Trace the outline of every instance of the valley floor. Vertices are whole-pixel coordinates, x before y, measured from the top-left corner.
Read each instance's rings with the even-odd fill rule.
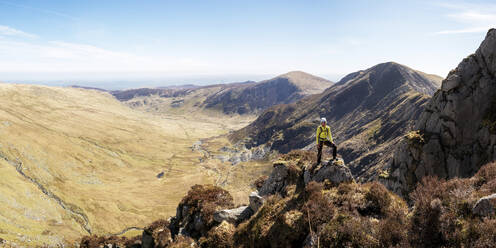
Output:
[[[243,162],[234,166],[217,158],[225,155],[219,149],[232,144],[223,136],[230,131],[247,125],[254,117],[231,117],[220,114],[190,113],[166,113],[154,114],[133,110],[113,98],[109,94],[90,90],[37,86],[1,84],[0,92],[0,176],[0,238],[18,244],[31,246],[42,245],[73,244],[81,237],[90,233],[101,235],[121,233],[131,235],[157,218],[166,218],[175,214],[177,204],[194,184],[213,184],[221,186],[232,192],[237,204],[246,203],[246,195],[253,190],[252,182],[259,176],[270,173],[271,165],[267,162]]]

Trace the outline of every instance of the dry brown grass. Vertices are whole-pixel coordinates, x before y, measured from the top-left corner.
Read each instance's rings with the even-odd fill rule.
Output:
[[[496,223],[493,216],[486,218],[481,218],[472,214],[472,208],[479,198],[495,192],[493,186],[495,181],[496,167],[493,162],[482,167],[477,174],[471,178],[463,179],[453,179],[446,181],[431,177],[424,178],[410,196],[413,201],[414,209],[411,214],[408,237],[412,246],[440,246],[440,245],[452,247],[492,247],[496,246],[496,240],[493,235],[487,235],[487,231],[494,233],[496,229]]]
[[[192,185],[216,183],[219,178],[228,178],[223,187],[237,189],[241,192],[249,192],[254,189],[250,183],[271,165],[260,163],[252,167],[250,162],[236,168],[212,158],[200,164],[203,153],[191,150],[192,144],[198,140],[225,134],[231,129],[245,125],[247,120],[215,115],[182,113],[162,115],[154,115],[133,110],[122,104],[105,93],[89,90],[39,86],[1,84],[0,89],[0,154],[12,163],[21,162],[24,173],[44,186],[47,190],[61,199],[71,209],[86,214],[92,234],[103,235],[119,232],[129,226],[143,227],[143,223],[149,223],[158,218],[166,218],[174,214],[178,203]],[[83,219],[62,208],[57,202],[43,194],[35,184],[19,175],[14,166],[1,159],[0,164],[3,179],[0,183],[0,230],[4,239],[26,245],[44,245],[73,244],[77,238],[89,234],[80,227]],[[214,150],[218,148],[208,144],[205,148]],[[164,171],[164,177],[159,179],[155,176]],[[222,145],[230,145],[225,138]],[[233,176],[240,176],[241,180],[234,180]]]
[[[211,229],[206,236],[207,237],[202,237],[199,241],[199,246],[203,248],[229,248],[234,247],[234,242],[233,237],[235,229],[234,225],[231,224],[224,221],[219,225]]]

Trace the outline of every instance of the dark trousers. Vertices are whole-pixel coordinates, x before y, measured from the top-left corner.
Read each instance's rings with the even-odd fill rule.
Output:
[[[328,140],[324,140],[326,141],[319,141],[319,143],[317,146],[318,150],[317,159],[317,164],[320,164],[321,160],[322,153],[323,147],[324,145],[333,148],[333,159],[335,159],[337,154],[337,149],[336,145]]]

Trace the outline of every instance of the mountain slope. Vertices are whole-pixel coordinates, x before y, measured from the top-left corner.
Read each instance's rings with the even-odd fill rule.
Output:
[[[429,175],[434,175],[441,178],[468,177],[474,174],[484,163],[496,159],[496,59],[496,29],[491,29],[477,51],[463,60],[456,69],[452,70],[443,82],[441,87],[429,102],[415,126],[416,133],[410,134],[397,151],[391,163],[389,177],[384,180],[387,186],[398,193],[406,194],[411,191],[418,181],[423,177]]]
[[[294,102],[306,95],[319,93],[330,86],[332,83],[326,80],[303,72],[293,71],[268,80],[263,81],[258,83],[235,88],[230,88],[210,96],[205,100],[204,104],[206,108],[217,108],[228,114],[235,113],[241,114],[257,112],[274,105]]]
[[[320,93],[333,83],[329,81],[300,71],[293,71],[271,79],[259,82],[255,82],[249,81],[241,83],[222,84],[199,87],[152,89],[147,89],[149,88],[111,92],[118,99],[125,102],[132,107],[142,108],[151,111],[157,111],[174,108],[184,111],[189,111],[192,107],[199,109],[213,110],[226,114],[256,114],[271,106],[284,103],[290,103],[298,100],[307,95]]]
[[[37,247],[45,244],[49,247],[65,246],[74,247],[72,243],[76,237],[86,234],[106,235],[140,227],[158,216],[166,217],[175,212],[175,207],[182,196],[192,185],[210,183],[220,185],[244,194],[252,190],[250,182],[266,170],[263,163],[234,166],[211,157],[223,155],[220,151],[210,154],[208,144],[200,144],[203,139],[217,146],[225,146],[219,141],[209,139],[227,133],[229,129],[244,126],[240,118],[214,118],[199,114],[189,118],[171,115],[163,118],[132,110],[107,93],[95,90],[27,85],[0,84],[0,211],[0,238],[28,247]]]
[[[231,140],[245,143],[248,147],[267,145],[272,149],[282,153],[286,153],[293,149],[297,149],[305,147],[310,148],[314,145],[315,131],[320,117],[326,116],[338,146],[339,152],[352,169],[354,174],[361,176],[367,174],[367,178],[379,171],[372,172],[371,167],[386,159],[391,158],[389,152],[391,145],[396,144],[400,136],[410,129],[413,119],[419,116],[425,103],[436,89],[440,80],[433,80],[425,74],[396,63],[390,62],[377,65],[369,69],[353,73],[345,77],[339,82],[318,95],[309,96],[293,104],[274,106],[263,113],[253,123],[231,135]],[[382,152],[384,156],[379,156]]]

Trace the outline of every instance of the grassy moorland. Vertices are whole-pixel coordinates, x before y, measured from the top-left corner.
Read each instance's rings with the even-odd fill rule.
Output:
[[[218,148],[230,144],[222,135],[233,129],[246,125],[253,117],[230,117],[220,114],[182,111],[173,113],[165,112],[152,114],[134,110],[116,100],[109,94],[92,90],[25,85],[0,84],[0,168],[2,180],[0,180],[0,238],[20,244],[37,245],[52,245],[77,242],[75,239],[89,233],[102,235],[119,233],[130,227],[143,227],[159,217],[165,218],[174,214],[177,204],[192,185],[212,183],[222,186],[233,192],[236,200],[251,190],[253,179],[269,171],[270,166],[263,162],[242,163],[234,166],[208,156],[209,151],[216,152]],[[191,148],[194,143],[208,138],[201,150]],[[163,178],[156,177],[163,172]]]

